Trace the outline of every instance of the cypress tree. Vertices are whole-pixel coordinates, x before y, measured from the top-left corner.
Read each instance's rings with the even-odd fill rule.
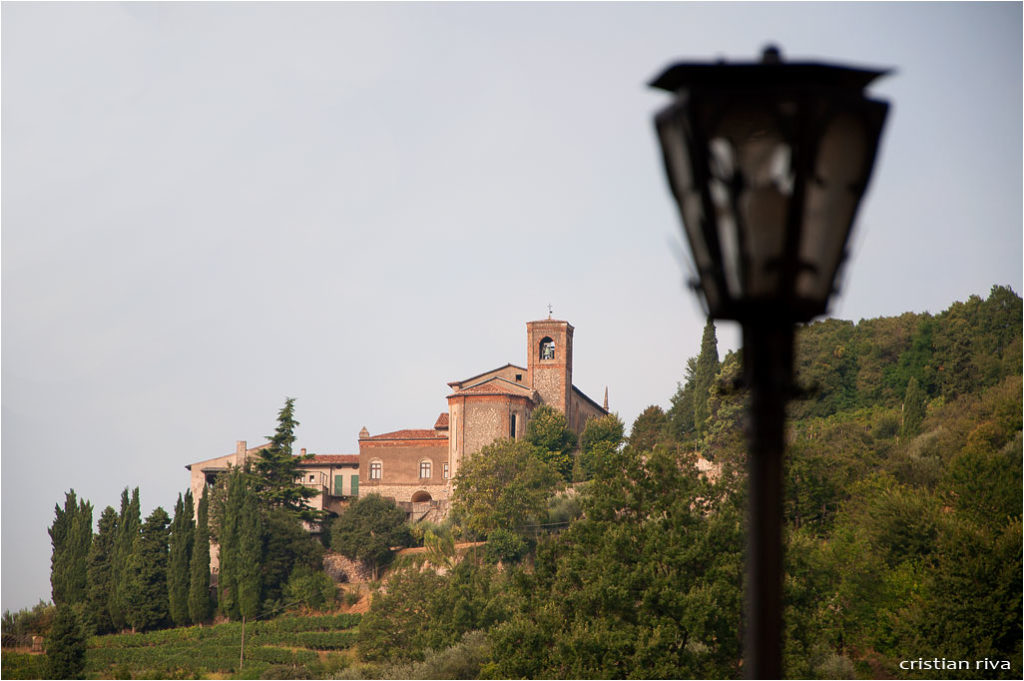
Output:
[[[210,584],[210,539],[208,521],[209,496],[205,491],[199,499],[190,566],[190,578],[188,600],[188,606],[190,618],[193,624],[198,624],[208,619],[211,613],[211,602],[209,590]]]
[[[719,361],[714,323],[709,318],[703,332],[700,352],[695,366],[693,403],[694,407],[694,424],[698,437],[702,437],[705,431],[706,420],[710,416],[709,401],[712,386],[719,371]]]
[[[106,506],[99,518],[97,532],[92,541],[87,559],[87,594],[86,598],[87,628],[96,633],[106,633],[115,630],[110,616],[109,605],[112,586],[112,567],[117,530],[118,518],[117,512],[110,506]]]
[[[58,605],[47,641],[46,663],[50,678],[57,679],[71,679],[82,678],[85,666],[86,636],[81,620],[74,606],[63,603]]]
[[[55,605],[84,603],[86,595],[86,581],[88,552],[92,537],[92,505],[84,500],[79,501],[73,489],[67,492],[63,509],[59,505],[55,506],[55,519],[48,531],[51,538],[52,551],[51,560],[51,577],[52,597]]]
[[[235,620],[239,615],[237,596],[237,575],[239,539],[238,530],[242,507],[243,490],[245,485],[242,471],[234,468],[229,475],[227,485],[227,492],[223,500],[220,512],[219,545],[218,608],[222,614]]]
[[[127,569],[141,525],[141,514],[138,488],[134,489],[129,500],[128,488],[124,489],[121,498],[121,509],[119,515],[111,569],[111,586],[109,610],[114,628],[123,628],[127,623],[125,598]]]
[[[134,547],[126,567],[125,594],[126,619],[134,631],[147,630],[161,625],[166,622],[168,615],[168,587],[167,583],[169,528],[170,519],[163,507],[157,507],[147,518],[135,540]]]
[[[244,618],[251,619],[258,614],[261,601],[261,568],[263,560],[263,525],[257,499],[251,490],[243,485],[242,490],[241,511],[238,524],[238,543],[235,555],[237,563],[235,573],[237,598],[239,611]]]
[[[684,379],[681,384],[677,384],[677,390],[671,399],[671,407],[666,414],[668,421],[668,433],[676,441],[682,443],[694,434],[695,405],[694,401],[696,366],[697,358],[692,357],[687,360]]]
[[[185,626],[191,622],[188,604],[190,577],[190,566],[194,537],[193,508],[191,489],[183,496],[179,494],[170,533],[168,575],[168,606],[171,619],[176,626]]]

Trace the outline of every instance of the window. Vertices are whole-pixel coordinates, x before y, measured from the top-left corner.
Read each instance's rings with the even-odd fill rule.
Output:
[[[448,480],[449,476],[449,464],[447,463],[443,463],[443,478]]]
[[[314,474],[310,474],[309,477],[309,482],[314,482],[315,478]]]
[[[516,375],[515,373],[515,380],[517,383],[521,383],[522,381],[522,375],[521,373],[517,373]]]
[[[420,479],[429,479],[431,476],[431,463],[428,459],[420,462],[419,467],[419,475]]]
[[[517,423],[517,414],[513,412],[510,416],[509,439],[516,439]]]
[[[546,337],[540,341],[540,360],[551,360],[555,359],[555,342],[550,337]]]
[[[382,462],[378,461],[372,461],[370,464],[370,480],[380,480],[382,477]]]

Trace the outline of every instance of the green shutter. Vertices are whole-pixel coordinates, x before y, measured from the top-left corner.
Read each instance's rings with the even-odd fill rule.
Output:
[[[343,482],[344,476],[336,473],[334,484],[334,496],[343,496]]]
[[[351,475],[351,496],[358,497],[359,493],[359,478],[358,474]]]

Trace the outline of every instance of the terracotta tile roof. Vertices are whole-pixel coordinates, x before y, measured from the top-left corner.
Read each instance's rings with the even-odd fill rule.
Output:
[[[441,429],[445,429],[449,428],[449,416],[448,412],[442,412],[439,416],[437,420],[434,425],[435,430]]]
[[[440,433],[433,429],[405,429],[400,430],[359,439],[366,440],[387,440],[410,439],[447,439],[449,435]]]
[[[359,454],[316,454],[310,458],[300,462],[300,465],[346,464],[359,464]]]

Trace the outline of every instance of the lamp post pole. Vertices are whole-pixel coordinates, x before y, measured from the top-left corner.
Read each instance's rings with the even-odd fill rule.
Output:
[[[745,662],[750,679],[782,679],[782,633],[783,551],[782,547],[783,455],[785,444],[785,404],[792,392],[793,328],[788,322],[767,321],[743,323],[743,352],[750,398],[748,482],[749,500],[747,621]]]
[[[749,510],[744,670],[752,678],[781,678],[783,618],[783,456],[785,444],[785,405],[793,393],[794,326],[826,313],[857,209],[871,174],[889,104],[866,97],[863,89],[884,72],[811,62],[784,63],[777,48],[768,48],[760,63],[676,63],[650,84],[675,94],[673,102],[654,117],[667,175],[694,258],[696,281],[711,318],[736,320],[742,324],[745,379],[751,396],[748,458]]]

